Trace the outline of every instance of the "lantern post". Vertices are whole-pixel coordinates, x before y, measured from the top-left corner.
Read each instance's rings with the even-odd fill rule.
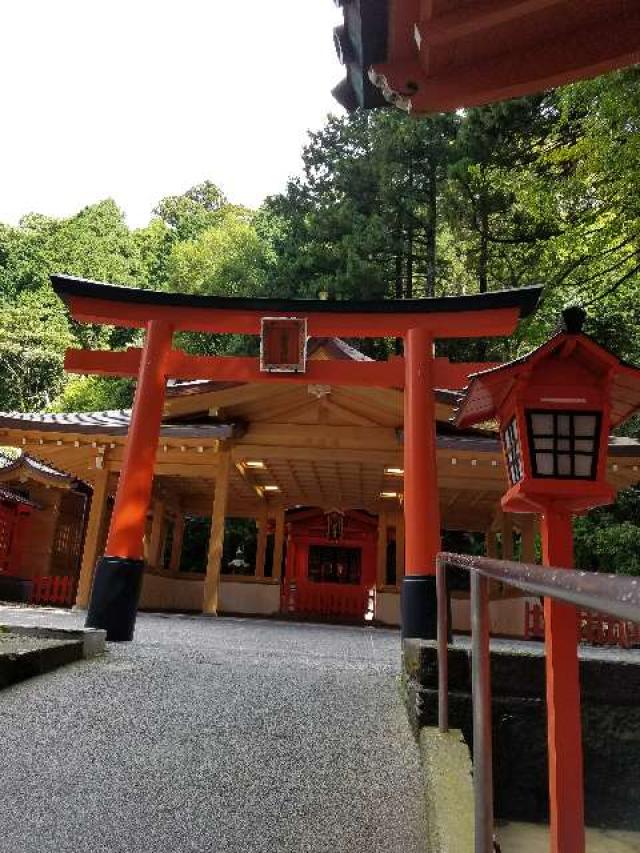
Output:
[[[573,568],[572,516],[613,501],[616,491],[605,481],[609,430],[630,416],[640,405],[640,370],[624,363],[581,331],[586,316],[581,308],[568,308],[563,312],[562,323],[556,334],[539,348],[514,362],[473,374],[455,420],[458,426],[467,426],[493,419],[498,420],[509,486],[500,504],[505,512],[540,513],[543,559],[546,566]],[[585,847],[577,610],[573,606],[544,599],[551,847],[552,853],[583,853]]]

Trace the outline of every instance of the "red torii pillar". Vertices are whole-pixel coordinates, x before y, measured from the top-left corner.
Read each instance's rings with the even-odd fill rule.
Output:
[[[434,391],[434,340],[429,331],[422,328],[409,329],[405,337],[404,463],[405,569],[401,590],[402,637],[436,638],[437,608],[435,581],[436,555],[441,550],[440,517],[437,472],[435,404]]]
[[[145,341],[139,368],[138,377],[126,447],[104,556],[98,559],[86,623],[88,627],[106,629],[108,639],[116,641],[131,640],[133,636],[137,606],[144,572],[143,539],[147,513],[151,496],[156,456],[161,426],[168,363],[172,345],[173,327],[165,320],[153,320],[147,323]]]

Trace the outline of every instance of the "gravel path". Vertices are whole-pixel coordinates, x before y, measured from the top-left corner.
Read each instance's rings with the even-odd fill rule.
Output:
[[[182,853],[188,851],[296,853],[424,853],[422,803],[417,752],[398,693],[399,635],[394,631],[236,619],[217,619],[141,614],[133,644],[110,644],[104,658],[80,662],[0,692],[0,766],[2,770],[1,853]],[[80,622],[79,614],[0,607],[0,623],[42,624],[72,626]]]

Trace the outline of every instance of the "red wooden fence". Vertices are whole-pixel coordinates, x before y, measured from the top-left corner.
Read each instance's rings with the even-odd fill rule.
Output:
[[[74,603],[76,578],[68,576],[44,576],[33,579],[33,586],[30,600],[32,604],[53,604],[70,606]]]
[[[593,645],[616,646],[624,648],[629,648],[640,645],[640,625],[603,614],[596,613],[589,611],[580,611],[579,628],[579,637],[581,642]],[[525,635],[527,639],[544,638],[544,614],[543,607],[539,604],[525,603]]]
[[[370,597],[369,590],[358,587],[350,587],[344,584],[300,585],[284,583],[281,606],[282,612],[291,614],[327,617],[333,616],[358,619],[364,619],[365,615],[369,609]]]

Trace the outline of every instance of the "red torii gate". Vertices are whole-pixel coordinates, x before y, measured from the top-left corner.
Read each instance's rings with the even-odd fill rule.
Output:
[[[334,302],[330,301],[196,296],[130,288],[54,274],[51,278],[55,292],[65,301],[75,321],[145,328],[144,349],[121,352],[68,351],[64,367],[75,372],[138,376],[129,433],[105,553],[97,563],[86,625],[106,629],[109,640],[132,640],[143,571],[143,535],[152,486],[167,378],[286,382],[294,381],[405,388],[404,444],[404,491],[406,574],[402,587],[402,625],[404,637],[436,637],[435,557],[441,547],[436,458],[434,387],[460,387],[477,365],[453,364],[433,356],[436,338],[468,338],[512,334],[519,319],[535,310],[542,288],[534,287],[467,296],[404,300]],[[303,374],[279,374],[260,372],[255,358],[191,356],[172,348],[173,333],[184,330],[259,335],[263,317],[305,318],[308,336],[403,337],[405,356],[385,362],[335,363],[328,361],[309,362]]]

